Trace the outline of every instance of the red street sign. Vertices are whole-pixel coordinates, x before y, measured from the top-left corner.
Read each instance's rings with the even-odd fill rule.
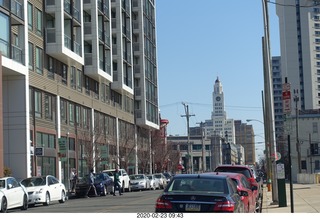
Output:
[[[282,98],[283,100],[290,99],[291,99],[291,94],[289,90],[285,91],[283,91],[282,94]]]
[[[283,108],[283,112],[286,114],[290,114],[291,112],[291,99],[290,84],[288,83],[284,83],[282,87],[282,98]]]
[[[184,168],[184,166],[180,164],[178,164],[178,170],[183,170]]]

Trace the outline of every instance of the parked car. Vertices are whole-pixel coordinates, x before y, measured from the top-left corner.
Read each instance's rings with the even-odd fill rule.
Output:
[[[151,189],[155,190],[160,189],[160,185],[159,180],[156,179],[154,175],[155,174],[150,174],[146,176],[148,177],[150,181]]]
[[[64,203],[66,200],[66,189],[64,184],[60,182],[57,178],[51,175],[46,175],[44,176],[36,176],[27,178],[22,180],[21,183],[26,189],[29,195],[28,202],[29,205],[33,206],[36,204],[42,204],[46,206],[48,206],[51,202],[55,201],[59,201],[60,203]]]
[[[226,175],[228,176],[236,183],[238,191],[240,192],[242,191],[246,191],[241,193],[243,194],[241,197],[242,202],[243,200],[245,213],[256,213],[256,198],[254,192],[258,188],[255,186],[251,186],[249,181],[248,180],[244,175],[240,173],[224,172],[211,172],[213,173],[208,172],[203,174],[211,174]]]
[[[160,188],[163,189],[167,186],[167,178],[161,173],[155,173],[154,175],[157,180],[159,180]]]
[[[256,199],[256,211],[257,213],[261,213],[262,211],[263,191],[263,187],[257,182],[255,178],[252,170],[250,166],[246,165],[241,165],[223,164],[225,165],[221,165],[217,166],[214,172],[232,172],[241,173],[246,176],[251,185],[252,186],[256,186],[258,189],[255,191],[254,192]]]
[[[28,193],[25,187],[18,182],[14,177],[3,177],[5,178],[0,178],[0,212],[7,212],[8,209],[19,208],[21,208],[21,210],[27,210],[28,208]]]
[[[106,173],[97,173],[99,174],[95,174],[94,181],[94,185],[96,189],[97,193],[97,195],[102,196],[113,193],[113,179]],[[79,178],[77,183],[76,184],[75,193],[76,197],[81,197],[86,196],[89,188],[89,183],[88,175],[84,176],[86,177],[81,177]],[[95,195],[93,189],[91,189],[88,194],[88,196],[92,196]]]
[[[163,174],[166,178],[167,184],[169,183],[172,177],[172,175],[168,172],[163,172]]]
[[[118,169],[120,173],[120,185],[123,193],[124,192],[126,191],[129,192],[131,191],[130,180],[129,176],[126,171],[125,169]],[[107,169],[109,170],[104,170],[101,172],[107,173],[112,179],[113,181],[114,179],[114,178],[113,174],[115,170],[116,169]]]
[[[142,190],[146,190],[151,189],[151,186],[149,178],[144,174],[134,174],[129,176],[130,180],[130,184],[132,192],[133,191]]]
[[[229,176],[212,174],[178,174],[173,177],[168,185],[163,192],[158,198],[155,205],[155,212],[201,212],[240,213],[244,213],[244,205],[241,199],[241,194],[239,193],[235,184]]]
[[[100,173],[96,175],[94,180],[94,184],[96,188],[97,194],[101,196],[106,196],[107,194],[111,194],[113,193],[113,189],[114,183],[112,178],[106,173]]]

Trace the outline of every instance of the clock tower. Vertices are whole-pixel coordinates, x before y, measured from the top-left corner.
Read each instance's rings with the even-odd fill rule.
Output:
[[[227,142],[235,142],[235,134],[234,123],[233,119],[227,119],[227,118],[225,110],[224,95],[221,82],[220,81],[218,77],[216,78],[214,85],[214,90],[212,95],[213,103],[212,119],[213,129],[214,133],[215,133],[219,135],[223,138],[227,136]]]

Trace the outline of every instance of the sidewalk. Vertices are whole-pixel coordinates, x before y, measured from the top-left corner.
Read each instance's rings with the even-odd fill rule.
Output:
[[[286,199],[287,207],[281,207],[277,204],[273,204],[272,194],[272,190],[268,191],[267,185],[264,185],[263,192],[264,192],[263,203],[262,213],[316,213],[320,213],[320,184],[302,184],[292,183],[293,204],[294,202],[293,208],[293,212],[291,208],[290,185],[289,183],[286,183]]]

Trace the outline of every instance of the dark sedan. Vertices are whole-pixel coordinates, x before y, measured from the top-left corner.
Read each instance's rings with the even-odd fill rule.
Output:
[[[178,174],[173,177],[168,185],[164,190],[164,191],[159,197],[156,202],[155,211],[158,212],[210,212],[233,213],[244,213],[244,206],[239,193],[235,184],[229,176],[208,174]]]
[[[113,193],[113,180],[108,174],[104,173],[100,173],[95,175],[94,184],[95,187],[98,195],[103,196],[107,196],[105,195],[109,194]],[[78,197],[86,196],[88,188],[89,188],[88,180],[88,176],[80,178],[79,179],[76,185],[75,191],[75,195]],[[91,189],[88,194],[88,196],[93,196],[95,195],[93,189]]]

